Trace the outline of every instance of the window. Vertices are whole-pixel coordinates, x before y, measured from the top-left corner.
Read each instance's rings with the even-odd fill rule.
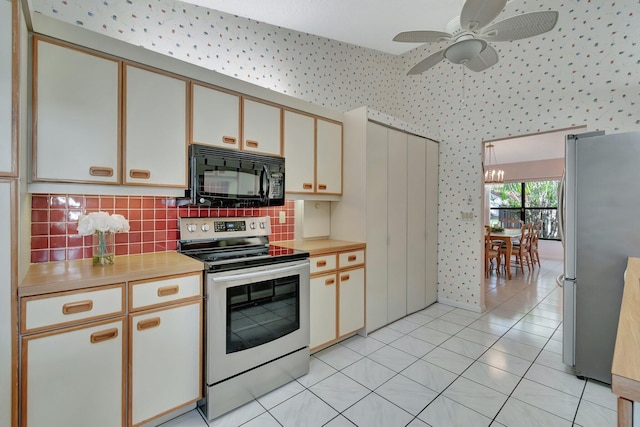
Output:
[[[490,223],[494,224],[505,218],[518,218],[527,223],[531,223],[541,220],[543,225],[540,239],[559,240],[557,208],[558,204],[558,180],[552,181],[536,181],[517,183],[507,183],[490,186]]]

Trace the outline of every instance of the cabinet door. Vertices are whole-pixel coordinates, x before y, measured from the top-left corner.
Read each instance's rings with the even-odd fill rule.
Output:
[[[186,103],[187,89],[186,81],[163,74],[127,65],[125,69],[126,90],[125,95],[125,183],[137,185],[154,185],[170,187],[186,187],[187,179],[187,142],[186,135],[187,107]]]
[[[192,110],[191,114],[192,138],[193,143],[239,149],[240,145],[240,96],[192,83]]]
[[[13,31],[12,19],[13,15],[12,10],[12,1],[2,1],[0,4],[0,175],[4,175],[17,176],[17,146],[14,145],[12,117],[13,107],[12,62],[12,47]],[[19,7],[16,3],[14,7]]]
[[[281,155],[281,108],[260,102],[247,99],[243,99],[243,144],[242,149],[248,151],[277,155]]]
[[[324,276],[312,277],[310,281],[310,348],[313,349],[323,344],[336,339],[337,327],[336,323],[337,311],[337,285],[336,274],[332,273]]]
[[[124,318],[118,320],[92,323],[82,327],[70,328],[29,336],[22,338],[22,423],[31,427],[48,426],[83,427],[90,426],[94,427],[101,426],[110,427],[124,425],[124,361],[126,356],[124,349]]]
[[[202,349],[201,345],[202,305],[201,299],[190,303],[174,306],[168,306],[164,309],[144,311],[139,314],[129,316],[130,340],[130,402],[129,419],[131,425],[135,425],[187,404],[197,401],[201,396],[201,359]]]
[[[387,324],[387,192],[387,128],[373,123],[367,123],[367,142],[366,189],[367,193],[366,210],[367,247],[366,256],[366,281],[367,285],[366,304],[366,317],[367,331],[372,331]]]
[[[286,193],[314,193],[315,173],[315,121],[313,117],[289,111],[284,111],[284,156],[286,160]]]
[[[34,47],[35,66],[34,71],[33,137],[34,155],[34,180],[119,183],[119,62],[40,40],[35,38]]]
[[[407,314],[407,274],[407,144],[407,134],[390,129],[388,133],[389,137],[388,144],[388,217],[387,221],[389,242],[388,247],[388,314],[388,323],[393,322]]]
[[[437,265],[438,215],[438,151],[439,147],[437,142],[426,139],[426,217],[426,305],[429,305],[437,301],[438,273]]]
[[[407,178],[407,226],[408,230],[407,237],[407,313],[413,313],[426,307],[426,268],[425,264],[426,254],[426,151],[425,140],[416,136],[408,135]]]
[[[0,393],[0,425],[10,427],[12,418],[12,388],[14,381],[12,367],[13,349],[18,345],[14,340],[13,333],[14,323],[12,309],[14,305],[13,296],[16,292],[17,279],[12,273],[17,270],[17,259],[14,255],[17,249],[17,217],[14,202],[17,198],[17,180],[12,181],[0,179],[0,233],[3,237],[0,241],[0,285],[0,344]]]
[[[342,271],[338,273],[339,287],[339,337],[357,331],[365,326],[365,268],[359,268],[352,270]]]
[[[320,194],[342,194],[342,125],[317,118],[317,131],[316,154],[317,175],[316,192]]]

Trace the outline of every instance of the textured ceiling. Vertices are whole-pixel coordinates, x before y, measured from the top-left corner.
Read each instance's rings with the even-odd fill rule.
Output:
[[[420,44],[392,42],[392,38],[401,31],[426,29],[444,31],[447,23],[459,14],[463,4],[462,0],[324,0],[180,0],[185,2],[297,31],[324,37],[392,54],[402,54]]]

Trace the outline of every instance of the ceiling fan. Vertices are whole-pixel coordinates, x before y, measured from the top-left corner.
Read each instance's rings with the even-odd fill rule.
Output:
[[[446,58],[452,63],[465,65],[470,71],[480,72],[496,64],[499,58],[496,50],[486,42],[493,42],[512,41],[532,37],[550,31],[556,24],[558,17],[558,11],[546,11],[526,13],[499,21],[487,27],[500,13],[506,5],[507,0],[466,0],[462,8],[460,15],[449,22],[446,27],[446,32],[425,30],[401,32],[393,38],[393,41],[403,42],[422,43],[449,41],[453,42],[447,47],[429,56],[416,64],[407,74],[414,75],[424,72]]]

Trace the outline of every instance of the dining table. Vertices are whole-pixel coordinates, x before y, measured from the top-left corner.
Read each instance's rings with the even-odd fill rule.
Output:
[[[505,269],[507,274],[508,280],[512,278],[511,270],[510,268],[512,251],[513,245],[513,241],[517,241],[521,238],[522,232],[520,228],[505,228],[502,232],[497,232],[491,231],[490,238],[491,240],[504,241],[506,246],[505,251]]]

